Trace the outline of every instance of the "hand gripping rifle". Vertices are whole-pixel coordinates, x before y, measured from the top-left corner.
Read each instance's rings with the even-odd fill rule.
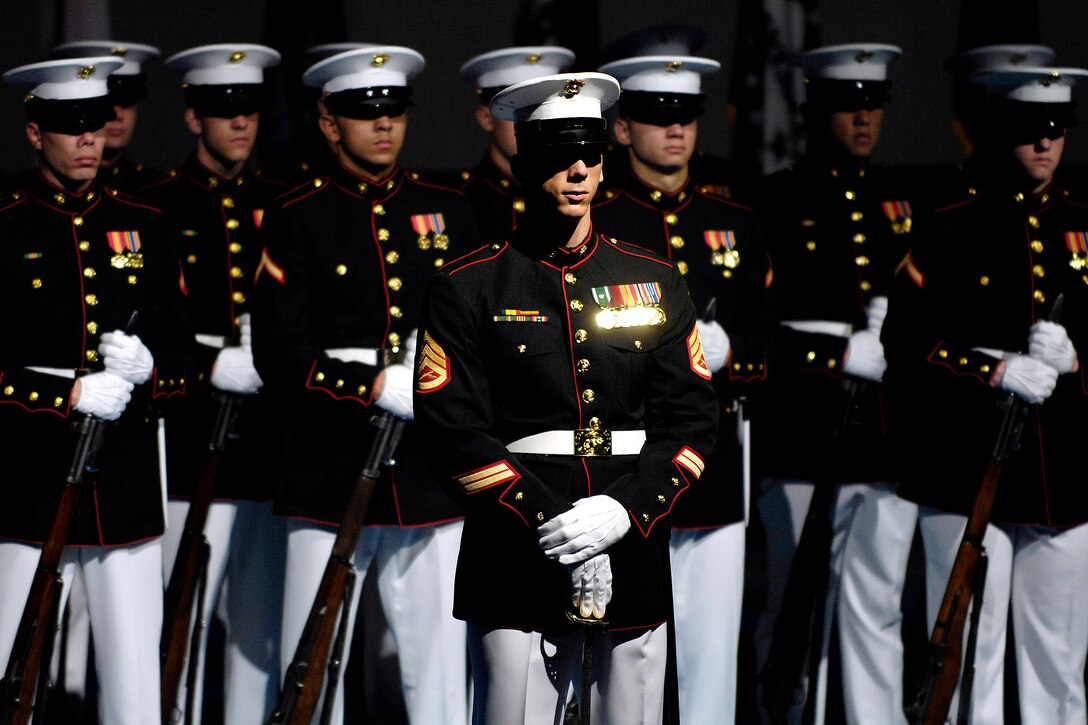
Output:
[[[395,466],[393,455],[407,421],[385,411],[371,420],[377,429],[365,466],[356,481],[307,621],[286,674],[274,711],[267,721],[267,725],[309,725],[322,694],[322,683],[325,677],[324,667],[327,660],[328,676],[321,721],[326,723],[330,716],[345,643],[349,601],[355,576],[352,559],[371,498],[381,471],[381,465]],[[335,646],[332,637],[337,629]]]
[[[975,592],[981,590],[985,582],[986,556],[983,539],[990,520],[998,483],[1004,463],[1010,452],[1018,449],[1028,405],[1011,392],[999,405],[1003,415],[996,441],[980,485],[957,552],[929,643],[929,654],[924,678],[914,701],[906,710],[908,720],[915,725],[944,725],[960,678],[963,638],[968,611]],[[959,715],[960,722],[966,721],[970,703],[962,701],[964,697],[970,698],[970,679],[973,673],[969,669],[964,676]],[[1056,322],[1060,316],[1064,295],[1058,294],[1049,316],[1049,321]],[[977,610],[973,615],[969,643],[973,644],[978,615]],[[969,661],[973,658],[973,646],[967,654]],[[974,610],[982,609],[980,601]]]
[[[102,446],[106,422],[87,414],[74,425],[78,435],[75,450],[48,534],[43,544],[38,565],[21,619],[3,680],[0,684],[0,725],[25,725],[29,723],[37,702],[37,721],[44,721],[45,691],[48,685],[50,661],[59,620],[59,607],[63,584],[59,563],[68,539],[86,473],[96,473],[96,457]],[[127,335],[135,326],[138,312],[132,312],[125,330]]]
[[[825,617],[832,535],[832,518],[838,487],[830,482],[817,481],[792,562],[779,613],[775,623],[769,657],[760,675],[763,688],[763,700],[773,725],[784,725],[807,664],[810,673],[818,667],[822,654],[823,621]],[[832,441],[839,440],[850,422],[858,400],[867,387],[867,381],[844,374],[839,408],[832,433]],[[805,702],[804,721],[813,721],[815,698],[810,696]]]
[[[186,721],[191,723],[200,637],[193,626],[194,618],[198,628],[204,616],[203,604],[210,547],[204,532],[217,478],[228,440],[234,432],[238,413],[243,401],[242,396],[217,390],[213,395],[216,405],[216,415],[208,445],[208,453],[202,465],[185,521],[179,548],[164,597],[164,621],[160,644],[161,688],[161,715],[163,724],[176,723],[180,718],[180,710],[176,708],[183,667],[188,653]]]

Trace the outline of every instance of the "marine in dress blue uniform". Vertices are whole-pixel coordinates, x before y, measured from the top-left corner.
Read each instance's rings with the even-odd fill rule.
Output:
[[[610,75],[587,73],[547,76],[510,86],[491,100],[491,115],[518,122],[514,170],[530,197],[525,222],[505,242],[488,245],[446,266],[431,281],[423,313],[416,373],[416,417],[435,449],[433,464],[467,510],[457,572],[455,614],[468,622],[477,723],[560,723],[578,669],[583,636],[596,638],[592,677],[593,710],[621,723],[660,722],[665,669],[664,624],[669,612],[668,522],[678,498],[698,481],[713,443],[718,413],[691,301],[677,267],[641,247],[603,236],[593,228],[589,209],[601,177],[603,149],[608,137],[601,111],[618,96],[618,84]],[[608,620],[608,632],[580,632],[564,615],[572,611],[586,619]]]

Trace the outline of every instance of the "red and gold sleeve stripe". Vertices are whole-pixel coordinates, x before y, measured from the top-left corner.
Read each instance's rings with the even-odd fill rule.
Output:
[[[519,478],[519,474],[504,460],[481,468],[454,478],[467,494],[477,493],[488,488],[515,480]]]
[[[701,476],[705,467],[705,461],[698,453],[689,447],[685,446],[673,457],[673,462],[687,471],[697,479]]]

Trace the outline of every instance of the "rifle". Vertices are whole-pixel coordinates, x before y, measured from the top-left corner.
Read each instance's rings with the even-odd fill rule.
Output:
[[[407,421],[384,411],[370,420],[377,430],[362,472],[357,478],[307,621],[286,674],[275,708],[265,725],[309,725],[321,696],[321,686],[325,674],[321,666],[328,660],[329,678],[321,720],[329,718],[338,676],[341,653],[337,652],[330,659],[330,651],[338,619],[346,619],[347,599],[351,592],[355,574],[352,559],[382,464],[390,467],[396,464],[392,456]],[[337,647],[342,649],[345,637],[337,636]],[[339,629],[344,632],[343,621]]]
[[[78,435],[75,451],[48,535],[43,545],[38,565],[21,619],[5,674],[0,686],[0,725],[26,725],[30,720],[36,699],[41,720],[48,680],[48,670],[58,618],[63,581],[58,567],[63,550],[66,545],[86,472],[95,472],[95,460],[103,441],[105,422],[88,415],[75,424]]]
[[[786,723],[793,698],[806,666],[806,652],[810,671],[819,664],[822,652],[822,629],[826,604],[832,531],[832,518],[838,487],[828,482],[815,486],[791,566],[783,597],[782,605],[775,623],[770,653],[760,676],[763,687],[763,701],[768,710],[770,721],[776,725]],[[854,376],[843,376],[840,403],[832,433],[832,441],[837,441],[849,423],[858,399],[867,386],[867,382]],[[806,698],[805,716],[808,720],[814,715],[813,698]]]
[[[176,708],[182,670],[188,650],[189,661],[186,720],[191,721],[199,639],[192,630],[194,606],[198,623],[203,617],[203,592],[206,585],[207,564],[210,548],[204,531],[220,466],[225,452],[228,438],[233,434],[242,399],[239,395],[217,391],[212,394],[216,404],[216,415],[208,445],[208,452],[200,471],[196,488],[189,507],[176,559],[164,597],[164,623],[160,643],[161,687],[161,711],[163,723],[176,723],[181,713]]]
[[[930,640],[926,672],[914,701],[906,710],[907,718],[916,725],[943,725],[946,721],[960,675],[963,638],[967,613],[975,591],[983,586],[986,561],[983,539],[990,520],[998,483],[1004,463],[1010,451],[1018,449],[1028,405],[1011,392],[999,405],[1003,413],[995,444],[981,482],[957,552]],[[1064,297],[1060,293],[1055,300],[1048,319],[1055,323],[1060,316]],[[967,711],[961,702],[961,718]]]

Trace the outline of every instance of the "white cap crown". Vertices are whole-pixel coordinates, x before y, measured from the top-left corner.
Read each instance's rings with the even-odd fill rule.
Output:
[[[464,63],[459,70],[460,74],[470,80],[479,88],[503,88],[527,80],[543,76],[558,74],[573,63],[576,54],[567,48],[555,46],[520,46],[494,50],[474,57]]]
[[[182,83],[193,85],[220,85],[261,84],[264,80],[264,69],[279,64],[280,54],[275,50],[266,46],[253,44],[216,44],[192,48],[173,55],[165,61],[166,67],[183,73]]]
[[[304,84],[330,94],[346,90],[373,87],[406,87],[410,79],[419,73],[425,66],[424,56],[410,48],[398,46],[370,46],[337,54],[317,63],[306,70],[303,76]]]
[[[718,71],[721,63],[713,59],[690,56],[656,55],[627,58],[611,62],[601,67],[599,71],[615,76],[620,82],[622,90],[690,94],[701,94],[701,75]]]
[[[804,69],[808,77],[835,80],[874,81],[887,81],[887,66],[895,58],[902,54],[902,50],[895,45],[865,43],[821,47],[798,54],[794,59],[795,64]]]
[[[46,61],[17,67],[4,73],[3,80],[10,83],[32,86],[29,94],[35,97],[48,100],[76,100],[108,96],[107,77],[124,63],[117,57],[101,56]]]
[[[55,58],[68,58],[98,56],[113,56],[123,61],[123,65],[111,74],[117,76],[133,76],[142,73],[142,64],[161,55],[159,48],[144,44],[109,40],[85,40],[62,44],[53,48],[49,53]]]
[[[618,99],[620,89],[618,81],[611,76],[603,73],[588,72],[559,74],[527,80],[509,87],[498,93],[491,101],[490,110],[493,116],[502,120],[510,120],[519,122],[563,118],[603,118],[603,111],[608,109]]]

